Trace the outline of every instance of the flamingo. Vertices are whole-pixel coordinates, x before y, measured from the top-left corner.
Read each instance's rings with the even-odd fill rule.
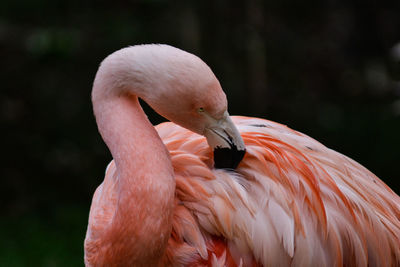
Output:
[[[353,160],[325,146],[313,139],[284,125],[263,119],[228,115],[226,97],[217,79],[209,67],[197,56],[171,46],[152,44],[124,48],[110,55],[101,63],[95,78],[92,93],[93,108],[100,134],[111,152],[113,159],[107,167],[104,180],[94,193],[84,245],[86,266],[400,266],[400,197],[375,175]],[[170,121],[153,127],[141,107],[138,98],[144,100],[157,112]]]

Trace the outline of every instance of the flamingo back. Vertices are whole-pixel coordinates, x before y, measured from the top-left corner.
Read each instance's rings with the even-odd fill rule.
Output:
[[[212,152],[208,146],[205,138],[169,122],[158,125],[156,129],[170,153],[176,180],[176,196],[172,232],[164,259],[164,264],[174,266],[400,266],[400,198],[378,178],[361,165],[347,157],[324,146],[315,140],[283,125],[262,119],[243,117],[232,117],[246,143],[246,155],[236,171],[213,169]]]

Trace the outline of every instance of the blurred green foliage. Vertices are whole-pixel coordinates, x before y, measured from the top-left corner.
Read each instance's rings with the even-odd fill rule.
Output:
[[[102,180],[106,164],[111,158],[98,134],[91,109],[90,97],[91,85],[98,65],[105,56],[124,46],[143,43],[167,43],[197,54],[214,70],[228,96],[230,113],[261,117],[280,122],[314,137],[326,145],[355,159],[372,171],[399,193],[399,174],[395,167],[399,164],[400,138],[400,46],[395,47],[400,41],[400,1],[317,1],[313,0],[277,1],[210,1],[123,0],[105,1],[3,0],[0,5],[0,47],[2,54],[0,109],[3,139],[2,177],[0,188],[2,215],[0,222],[0,266],[82,266],[83,243],[91,197],[95,189]],[[153,123],[159,123],[162,119],[147,107],[146,111]]]
[[[0,234],[2,238],[0,242],[0,266],[41,266],[45,267],[60,266],[83,266],[83,250],[82,246],[85,233],[85,228],[87,211],[81,207],[68,206],[60,207],[49,214],[40,216],[34,213],[28,213],[17,218],[13,217],[0,221]]]

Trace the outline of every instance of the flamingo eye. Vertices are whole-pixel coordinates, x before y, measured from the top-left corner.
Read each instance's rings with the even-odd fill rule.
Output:
[[[201,113],[205,111],[203,107],[199,107],[201,108],[198,108],[198,112]]]

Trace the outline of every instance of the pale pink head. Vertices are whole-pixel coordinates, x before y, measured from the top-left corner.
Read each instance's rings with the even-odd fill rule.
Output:
[[[102,63],[96,76],[94,88],[101,88],[101,93],[94,89],[92,94],[93,100],[106,97],[118,97],[122,95],[135,95],[147,102],[156,112],[168,119],[196,133],[206,136],[209,145],[213,148],[224,148],[244,151],[244,143],[239,133],[231,120],[227,111],[227,100],[219,82],[211,70],[201,59],[194,55],[169,45],[141,45],[124,48],[108,56]]]

